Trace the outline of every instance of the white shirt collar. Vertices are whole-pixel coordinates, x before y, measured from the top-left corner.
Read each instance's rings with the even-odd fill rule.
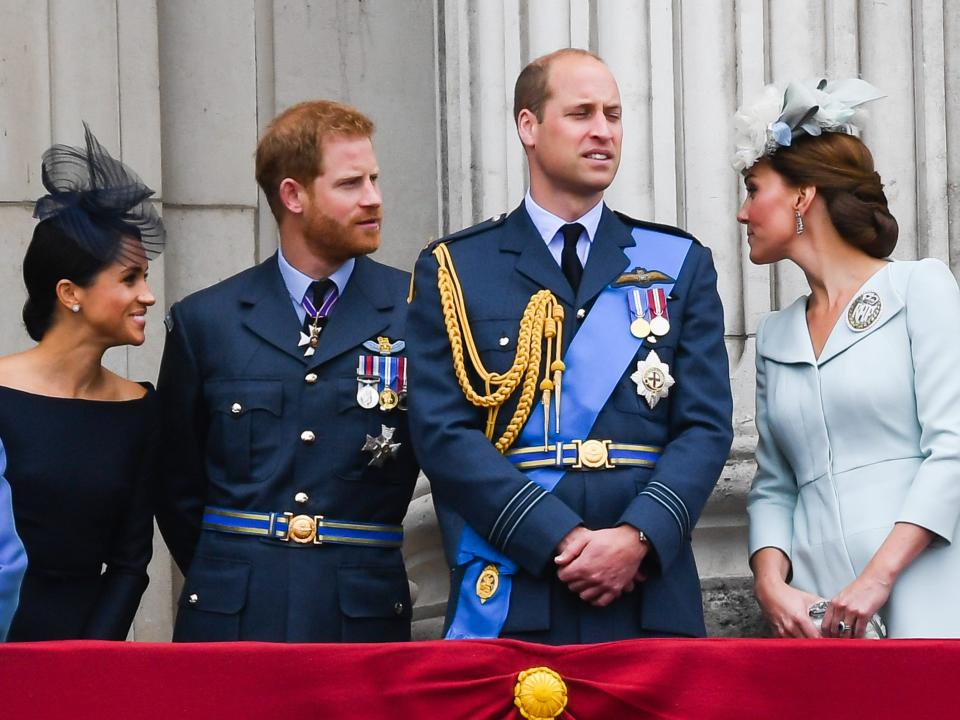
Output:
[[[545,243],[549,244],[563,225],[568,224],[567,221],[555,215],[537,204],[528,190],[524,199],[526,210]],[[585,229],[588,241],[592,243],[602,215],[603,201],[601,200],[582,216],[572,222],[580,223]]]
[[[294,305],[299,307],[310,284],[324,278],[313,278],[303,273],[291,265],[286,259],[280,246],[278,250],[278,261],[280,272]],[[333,273],[329,277],[337,287],[340,296],[342,296],[355,265],[355,258],[350,258]]]

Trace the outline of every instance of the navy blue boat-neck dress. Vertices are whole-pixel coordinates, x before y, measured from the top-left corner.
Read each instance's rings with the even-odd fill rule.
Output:
[[[14,519],[27,553],[27,570],[8,637],[12,641],[96,638],[123,640],[126,636],[148,581],[146,570],[152,551],[152,474],[157,450],[158,406],[155,393],[149,385],[143,398],[127,401],[99,401],[48,397],[0,386],[0,437],[8,455],[6,477],[11,488]]]

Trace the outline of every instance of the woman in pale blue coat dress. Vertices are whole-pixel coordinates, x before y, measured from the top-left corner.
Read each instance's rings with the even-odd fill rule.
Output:
[[[812,293],[764,319],[757,331],[757,472],[748,499],[751,562],[758,601],[775,634],[786,637],[862,637],[873,614],[879,612],[891,637],[960,637],[960,547],[953,542],[960,511],[960,295],[952,273],[937,259],[895,263],[886,259],[896,245],[897,229],[868,149],[850,133],[852,107],[879,96],[875,89],[859,80],[812,88],[791,84],[758,155],[751,159],[749,133],[744,131],[738,154],[748,193],[737,219],[746,226],[751,260],[761,265],[789,258],[805,273]],[[821,599],[830,600],[819,632],[809,617],[809,606]],[[758,105],[737,115],[741,130],[763,117]]]

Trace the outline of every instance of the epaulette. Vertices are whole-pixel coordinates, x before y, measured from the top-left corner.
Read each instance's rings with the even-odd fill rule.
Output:
[[[487,220],[459,231],[431,241],[426,244],[420,253],[420,257],[432,253],[436,246],[442,243],[445,244],[476,235],[492,228],[497,227],[505,222],[507,215],[506,213],[502,213]],[[414,271],[411,275],[410,284],[407,299],[407,304],[411,303],[415,295],[415,267]]]
[[[477,224],[466,228],[438,239],[430,243],[424,248],[424,252],[431,252],[440,243],[445,243],[455,242],[462,239],[473,236],[499,226],[503,224],[507,217],[507,213],[501,213]]]
[[[702,244],[695,236],[686,231],[675,226],[636,219],[629,216],[619,211],[613,211],[618,218],[630,225],[668,234],[670,234],[689,239],[698,244]]]

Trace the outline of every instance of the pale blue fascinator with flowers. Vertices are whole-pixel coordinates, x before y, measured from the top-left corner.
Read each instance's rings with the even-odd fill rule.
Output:
[[[734,123],[736,148],[732,163],[734,169],[741,172],[749,168],[761,158],[773,154],[781,147],[789,147],[795,138],[802,134],[818,136],[823,132],[838,132],[859,136],[860,130],[857,121],[858,108],[865,103],[884,97],[883,93],[869,83],[857,78],[835,81],[820,80],[814,83],[790,82],[785,90],[773,85],[767,86],[759,99],[751,105],[745,105],[735,114]]]

